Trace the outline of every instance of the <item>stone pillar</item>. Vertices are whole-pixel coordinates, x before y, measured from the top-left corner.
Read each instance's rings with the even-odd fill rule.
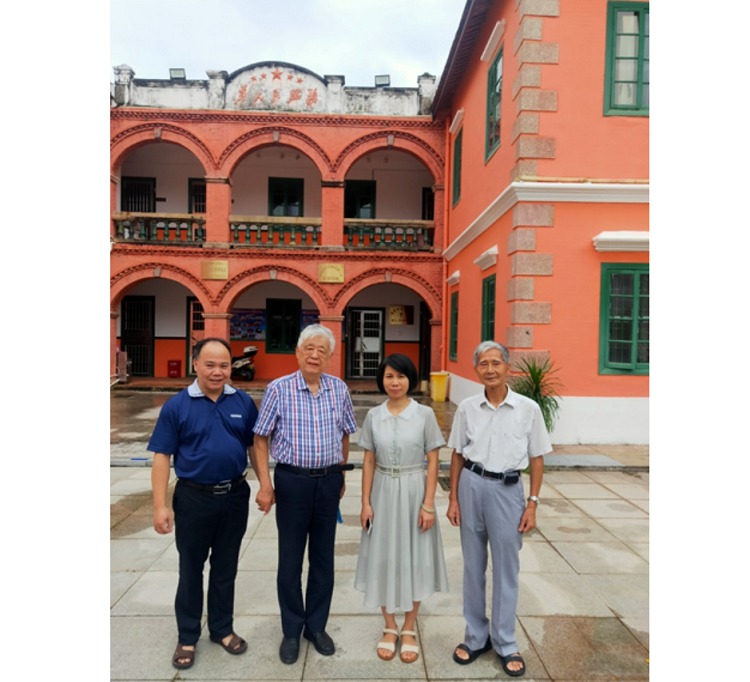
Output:
[[[117,320],[121,314],[115,311],[110,311],[110,376],[113,376],[116,372],[117,335]]]
[[[231,179],[224,177],[212,177],[206,176],[206,242],[222,243],[227,244],[230,238],[229,217],[231,210]]]
[[[444,232],[445,220],[445,188],[444,184],[434,184],[432,188],[434,196],[434,224],[433,247],[434,253],[439,254],[443,252],[445,244],[444,243],[445,236]]]
[[[335,114],[344,112],[345,108],[345,91],[344,93],[345,77],[342,75],[325,75],[324,79],[327,85],[326,98],[326,111],[330,114]]]
[[[343,344],[343,326],[344,316],[328,315],[319,315],[319,323],[332,331],[335,341],[335,348],[326,371],[329,374],[343,379],[345,375],[344,370],[344,360],[345,356]]]
[[[112,174],[110,176],[110,234],[113,239],[116,235],[116,226],[115,221],[111,217],[112,213],[117,210],[117,194],[120,181],[119,177]]]
[[[206,72],[209,77],[208,98],[208,109],[225,109],[226,81],[228,78],[228,73],[224,71],[207,70]]]
[[[429,115],[434,97],[436,92],[436,76],[430,74],[426,72],[417,78],[419,94],[419,111],[420,115]]]
[[[337,248],[343,250],[344,244],[344,181],[330,181],[322,180],[322,231],[320,245]]]
[[[209,313],[203,312],[202,316],[205,322],[204,327],[204,337],[216,337],[225,339],[229,342],[230,336],[230,325],[231,313]]]
[[[430,372],[441,371],[444,369],[441,365],[443,339],[442,338],[443,329],[442,326],[442,320],[430,319],[431,335],[431,355]]]
[[[127,65],[123,64],[113,68],[115,75],[115,103],[119,106],[125,106],[131,103],[132,96],[132,80],[135,73],[133,69]]]

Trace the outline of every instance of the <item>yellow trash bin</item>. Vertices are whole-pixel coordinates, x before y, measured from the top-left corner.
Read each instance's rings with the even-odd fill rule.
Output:
[[[447,379],[450,372],[442,371],[430,373],[431,385],[431,399],[436,402],[445,402],[447,393]]]

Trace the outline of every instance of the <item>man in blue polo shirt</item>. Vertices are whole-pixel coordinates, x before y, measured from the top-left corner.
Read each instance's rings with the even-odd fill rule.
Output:
[[[220,644],[231,654],[243,654],[248,644],[233,632],[234,589],[241,540],[247,527],[250,490],[245,478],[248,454],[254,463],[253,430],[258,414],[256,406],[247,394],[228,385],[231,372],[231,348],[223,338],[205,338],[194,346],[193,364],[197,378],[193,384],[168,400],[163,407],[148,446],[154,453],[152,476],[155,530],[162,535],[174,530],[179,557],[179,581],[175,602],[175,610],[178,628],[178,644],[172,662],[180,670],[193,665],[196,644],[200,636],[203,599],[203,568],[210,551],[211,557],[208,591],[208,627],[211,641]],[[170,472],[170,456],[174,456],[174,469],[178,478],[173,497],[173,512],[165,505]]]

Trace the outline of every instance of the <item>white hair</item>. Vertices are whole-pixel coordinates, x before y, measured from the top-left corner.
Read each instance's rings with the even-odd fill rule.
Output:
[[[335,338],[330,329],[320,324],[312,324],[303,329],[298,339],[297,345],[298,349],[302,347],[305,341],[317,337],[323,337],[329,342],[329,352],[332,354],[335,347]]]
[[[474,367],[477,367],[481,354],[493,349],[500,351],[505,364],[509,364],[509,352],[506,347],[498,342],[490,340],[488,340],[479,344],[475,350],[473,356],[473,363]]]

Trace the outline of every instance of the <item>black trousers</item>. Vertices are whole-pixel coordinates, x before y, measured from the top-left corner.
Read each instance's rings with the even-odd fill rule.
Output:
[[[176,544],[179,554],[179,582],[175,602],[179,644],[194,645],[200,638],[203,599],[203,569],[210,550],[210,566],[207,604],[209,633],[224,638],[233,632],[234,593],[240,545],[247,527],[250,493],[249,485],[244,481],[226,494],[217,495],[190,487],[178,480],[173,498]]]
[[[284,637],[299,638],[305,626],[311,633],[325,630],[332,598],[334,582],[334,550],[338,508],[344,474],[338,472],[317,478],[276,468],[275,472],[276,518],[278,531],[279,553],[277,579],[277,587]],[[305,547],[308,542],[309,570],[304,602],[302,592],[301,579]]]

